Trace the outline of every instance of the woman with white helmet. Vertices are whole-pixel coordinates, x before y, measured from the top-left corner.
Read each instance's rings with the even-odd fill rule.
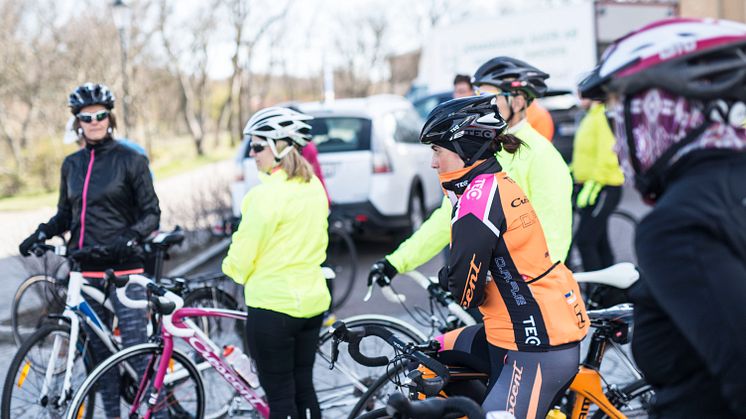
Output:
[[[742,127],[746,114],[746,25],[735,22],[693,19],[671,19],[653,23],[614,42],[605,53],[598,67],[578,87],[584,96],[606,100],[615,133],[619,156],[628,178],[634,178],[635,187],[654,208],[639,225],[636,234],[636,248],[643,279],[629,293],[635,305],[635,332],[632,344],[633,353],[648,382],[656,388],[655,417],[676,418],[746,418],[746,279],[746,130]]]
[[[329,307],[331,299],[320,265],[326,259],[328,202],[325,191],[310,165],[300,154],[300,150],[310,139],[310,116],[286,108],[270,107],[257,112],[246,124],[243,135],[250,136],[250,154],[256,161],[262,183],[249,191],[242,202],[242,219],[222,266],[224,273],[245,287],[245,300],[248,307],[247,338],[249,349],[255,361],[260,382],[267,395],[271,418],[320,418],[321,414],[313,385],[312,372],[323,314]]]

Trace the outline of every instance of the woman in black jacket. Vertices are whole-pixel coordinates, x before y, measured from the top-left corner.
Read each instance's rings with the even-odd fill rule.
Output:
[[[82,271],[92,284],[102,286],[103,271],[112,267],[119,275],[143,272],[143,261],[133,251],[136,244],[158,228],[160,216],[159,202],[155,193],[147,159],[135,151],[118,143],[112,136],[117,123],[112,112],[115,98],[105,85],[88,83],[78,87],[70,94],[68,103],[75,118],[74,128],[78,135],[85,140],[85,147],[66,157],[62,165],[60,189],[57,212],[47,223],[40,224],[37,230],[19,245],[20,254],[28,256],[33,245],[46,239],[70,231],[69,250],[98,246],[107,249],[105,256],[82,263]],[[124,347],[144,342],[147,338],[145,312],[123,306],[117,298],[114,290],[110,289],[107,296],[113,303]],[[119,378],[113,377],[106,382],[111,385],[103,390],[105,410],[109,417],[119,417]],[[107,349],[94,333],[88,333],[94,358],[107,356]],[[111,324],[111,315],[99,303],[88,300],[103,321]],[[134,287],[129,290],[132,299],[145,299],[143,288]]]
[[[719,20],[671,19],[653,23],[614,42],[589,77],[578,86],[582,95],[605,100],[615,132],[622,165],[644,199],[655,206],[636,228],[636,249],[642,278],[628,293],[635,306],[633,354],[647,381],[655,387],[656,397],[650,418],[746,418],[746,271],[746,130],[743,125],[746,118],[746,24]]]

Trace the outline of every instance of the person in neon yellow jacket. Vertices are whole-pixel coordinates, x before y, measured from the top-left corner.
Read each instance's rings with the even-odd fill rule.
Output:
[[[565,261],[572,238],[572,181],[568,167],[555,147],[526,121],[526,109],[535,98],[543,96],[547,89],[545,82],[549,75],[524,62],[510,57],[496,57],[483,64],[474,75],[474,83],[478,94],[497,94],[499,112],[508,123],[508,133],[517,137],[525,143],[520,152],[514,155],[501,151],[496,156],[500,164],[525,192],[536,212],[545,233],[551,259],[555,261]],[[371,266],[371,275],[382,274],[390,278],[401,272],[410,271],[427,262],[449,243],[451,204],[449,199],[444,198],[443,203],[414,234],[393,252]]]
[[[255,158],[262,183],[249,190],[242,203],[242,219],[222,266],[223,272],[245,288],[245,300],[248,307],[246,333],[249,350],[256,363],[259,380],[266,394],[272,418],[302,417],[321,418],[320,408],[313,385],[313,366],[324,312],[329,308],[331,298],[320,265],[326,259],[328,202],[325,190],[309,163],[301,156],[300,150],[310,138],[310,126],[306,123],[311,117],[286,108],[272,107],[257,112],[247,124],[243,134],[251,137],[251,156]]]
[[[621,200],[622,187],[624,176],[614,149],[615,139],[605,114],[605,106],[600,102],[583,99],[583,106],[589,109],[581,121],[575,136],[574,142],[572,166],[573,175],[579,191],[576,202],[580,217],[575,242],[581,257],[585,271],[602,269],[612,265],[614,260],[608,237],[607,226],[609,217]]]

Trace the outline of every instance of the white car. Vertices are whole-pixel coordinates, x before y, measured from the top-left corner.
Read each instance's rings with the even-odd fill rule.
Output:
[[[418,228],[430,211],[440,205],[443,196],[436,171],[430,167],[431,149],[419,143],[419,135],[423,122],[409,101],[402,97],[391,95],[379,95],[366,98],[340,99],[330,103],[313,102],[294,105],[297,109],[315,117],[311,122],[313,141],[317,146],[324,179],[332,202],[332,215],[351,222],[360,231],[391,231]],[[258,182],[256,165],[249,155],[248,143],[245,139],[239,150],[238,159],[242,170],[242,179],[232,185],[233,207],[234,215],[240,215],[240,203],[247,190]]]

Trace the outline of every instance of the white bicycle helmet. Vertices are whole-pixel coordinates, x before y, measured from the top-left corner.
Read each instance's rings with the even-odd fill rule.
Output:
[[[284,141],[301,148],[305,146],[311,138],[311,126],[305,122],[313,119],[313,117],[284,107],[268,107],[257,112],[249,119],[243,131],[244,136],[258,136],[266,139],[273,154],[278,161],[290,152],[291,148],[287,148],[280,153],[277,152],[276,141]]]

